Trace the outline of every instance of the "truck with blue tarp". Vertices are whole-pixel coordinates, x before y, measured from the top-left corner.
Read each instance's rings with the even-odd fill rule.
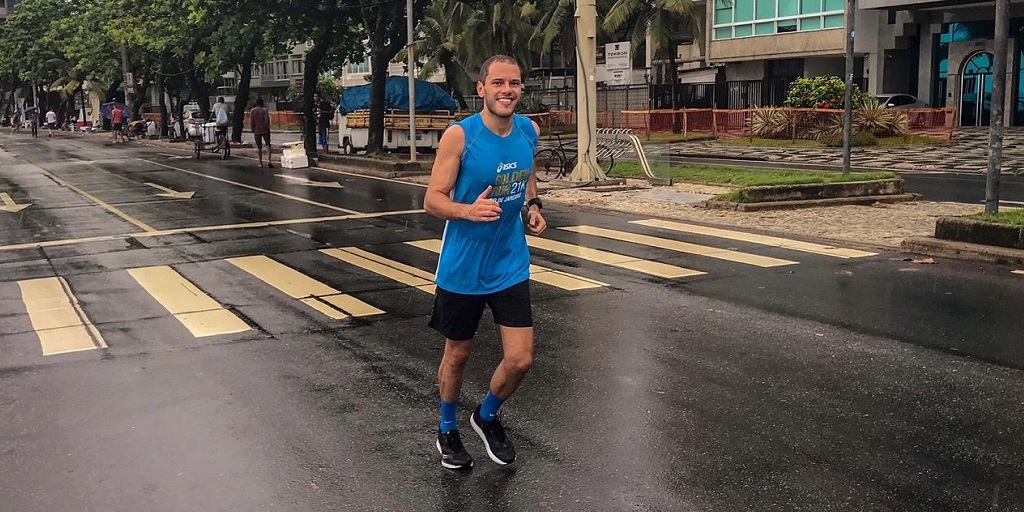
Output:
[[[417,149],[436,149],[441,135],[446,128],[456,120],[458,105],[454,99],[440,87],[432,83],[416,79],[415,84],[415,117],[416,129],[415,144]],[[371,84],[346,88],[340,96],[338,111],[339,115],[339,145],[345,154],[351,154],[365,149],[368,143],[370,119]],[[410,148],[409,103],[408,77],[387,77],[385,87],[385,104],[383,148],[391,150]]]

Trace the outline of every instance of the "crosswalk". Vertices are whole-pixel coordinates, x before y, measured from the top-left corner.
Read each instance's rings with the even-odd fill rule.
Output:
[[[534,259],[571,267],[572,272],[537,263],[531,264],[531,280],[558,293],[571,293],[610,287],[608,277],[616,273],[672,280],[688,279],[714,272],[715,264],[768,269],[801,264],[798,260],[778,257],[784,251],[845,259],[873,256],[871,252],[677,222],[652,219],[632,222],[644,233],[586,225],[565,226],[544,237],[526,237]],[[288,258],[260,255],[226,258],[218,264],[235,279],[244,279],[248,297],[274,297],[274,304],[294,304],[294,310],[320,323],[362,318],[373,321],[407,305],[389,304],[381,288],[364,284],[346,292],[353,282],[394,283],[389,289],[414,290],[404,300],[421,300],[427,308],[436,289],[434,272],[419,267],[435,265],[442,241],[431,239],[410,240],[392,247],[343,247],[318,250],[298,264]],[[132,279],[122,282],[138,288],[117,296],[148,296],[142,301],[163,312],[164,318],[183,329],[173,336],[197,339],[251,335],[260,322],[239,313],[237,306],[211,290],[217,283],[202,283],[202,273],[188,272],[165,264],[123,270]],[[73,290],[80,276],[17,280],[20,304],[38,344],[38,355],[49,356],[109,348],[104,332],[116,328],[90,320],[89,301],[80,302]],[[679,234],[748,244],[756,250],[717,247],[678,239]],[[660,254],[675,254],[674,261],[684,258],[689,268],[662,261]],[[756,254],[757,246],[768,246],[774,255]],[[319,269],[318,278],[309,274],[309,265]],[[0,340],[4,338],[6,326],[0,322]],[[4,344],[0,341],[0,361],[4,355]],[[383,255],[415,261],[416,265]]]

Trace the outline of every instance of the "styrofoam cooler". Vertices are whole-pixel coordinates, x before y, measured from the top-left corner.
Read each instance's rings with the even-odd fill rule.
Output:
[[[202,141],[207,144],[211,144],[216,142],[216,126],[217,126],[215,122],[211,122],[202,124]]]
[[[309,167],[308,159],[302,142],[287,143],[282,145],[281,167],[292,169]]]

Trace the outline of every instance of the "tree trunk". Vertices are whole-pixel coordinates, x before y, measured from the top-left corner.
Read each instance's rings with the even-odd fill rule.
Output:
[[[202,79],[198,70],[193,69],[188,72],[188,82],[191,89],[200,109],[204,113],[204,118],[209,119],[210,117],[209,85]]]
[[[116,96],[117,90],[122,83],[124,79],[118,77],[113,80],[110,86],[107,91],[107,95],[104,103],[108,103],[116,100]]]
[[[158,77],[157,82],[157,89],[159,97],[159,106],[160,114],[159,133],[161,138],[168,136],[169,129],[168,131],[169,118],[167,104],[167,96],[165,90],[165,80],[164,76],[165,68],[161,64],[161,73]]]
[[[232,124],[232,141],[237,143],[241,142],[245,114],[248,108],[253,62],[255,60],[256,46],[262,38],[262,34],[258,33],[253,39],[247,47],[243,59],[243,64],[241,70],[241,74],[235,99],[235,107],[234,118]]]
[[[450,94],[455,98],[461,110],[467,110],[468,106],[462,93],[462,91],[458,90],[457,85],[454,80],[454,79],[448,71],[449,67],[445,67],[446,84]]]
[[[325,19],[310,50],[306,54],[303,78],[303,121],[304,145],[307,155],[311,157],[317,157],[317,114],[313,100],[313,96],[316,90],[320,67],[329,49],[333,39],[334,17]]]
[[[371,94],[369,130],[366,154],[379,154],[383,152],[384,117],[387,68],[391,58],[386,58],[379,52],[372,53],[378,57],[371,60]]]

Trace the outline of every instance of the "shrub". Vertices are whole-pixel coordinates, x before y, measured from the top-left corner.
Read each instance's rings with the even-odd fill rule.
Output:
[[[799,108],[843,109],[845,105],[844,97],[845,91],[845,82],[838,76],[822,76],[811,78],[799,78],[790,84],[787,99],[785,104],[790,107]],[[854,86],[854,105],[863,100],[867,95]]]
[[[753,136],[770,139],[775,138],[785,137],[789,131],[793,114],[793,111],[786,109],[759,109],[751,112],[750,125],[750,130]]]
[[[854,113],[854,129],[859,132],[867,132],[879,137],[895,137],[907,135],[908,130],[908,118],[906,112],[895,109],[865,109],[857,109]]]

